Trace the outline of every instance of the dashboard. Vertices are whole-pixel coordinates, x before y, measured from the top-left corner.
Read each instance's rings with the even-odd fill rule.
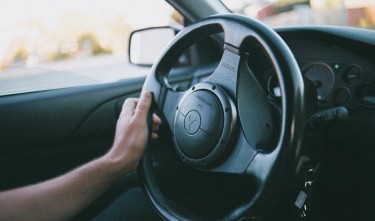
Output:
[[[334,107],[345,106],[350,112],[359,106],[365,106],[375,109],[375,31],[362,29],[330,26],[304,26],[302,27],[280,28],[274,29],[283,39],[287,44],[296,58],[305,82],[305,85],[310,84],[317,94],[316,98],[320,110]],[[244,51],[248,53],[248,63],[250,68],[253,72],[261,85],[271,98],[279,99],[281,95],[280,89],[276,75],[272,65],[266,54],[260,45],[250,41],[248,45],[244,45]],[[192,84],[205,80],[215,69],[219,61],[219,57],[213,64],[205,68],[194,71]],[[181,91],[186,90],[191,84],[174,86]],[[206,51],[213,52],[212,48]]]
[[[360,105],[375,107],[375,63],[374,59],[375,45],[375,32],[371,31],[361,31],[349,28],[343,32],[338,31],[334,28],[326,27],[317,27],[308,29],[276,30],[288,45],[295,57],[298,63],[305,82],[309,81],[316,89],[318,104],[321,109],[330,107],[343,106],[351,110]],[[273,68],[266,71],[264,82],[266,89],[272,97],[280,97],[280,89]]]

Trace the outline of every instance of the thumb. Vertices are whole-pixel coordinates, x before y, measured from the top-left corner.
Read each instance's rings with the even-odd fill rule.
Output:
[[[136,107],[135,114],[134,114],[136,118],[141,118],[139,119],[146,118],[146,117],[150,108],[152,99],[152,96],[150,92],[144,91],[141,95]]]

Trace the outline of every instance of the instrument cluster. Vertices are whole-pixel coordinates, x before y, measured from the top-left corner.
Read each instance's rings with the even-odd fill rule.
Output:
[[[372,74],[367,72],[373,72],[367,67],[363,67],[357,64],[352,63],[334,62],[310,61],[301,61],[299,64],[305,82],[309,81],[316,87],[317,96],[320,106],[344,106],[349,107],[358,104],[361,99],[361,91],[370,84],[373,80]],[[267,88],[270,95],[274,97],[281,97],[281,91],[276,75],[273,73],[269,76]]]

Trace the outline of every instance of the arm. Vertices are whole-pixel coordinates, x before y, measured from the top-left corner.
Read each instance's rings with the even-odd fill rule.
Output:
[[[72,217],[87,206],[108,188],[118,178],[136,169],[147,142],[148,134],[147,121],[146,123],[147,114],[151,104],[151,94],[147,92],[142,94],[140,99],[127,99],[125,102],[117,124],[115,137],[113,145],[109,152],[103,156],[88,163],[68,173],[56,178],[37,184],[3,192],[0,193],[0,220],[66,220]],[[153,130],[157,132],[161,121],[155,114],[153,120]],[[153,140],[157,138],[157,134],[153,132],[152,135]]]

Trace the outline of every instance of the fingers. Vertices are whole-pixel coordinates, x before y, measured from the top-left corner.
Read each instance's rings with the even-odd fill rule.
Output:
[[[127,99],[126,99],[122,107],[121,115],[119,116],[132,116],[134,115],[136,106],[138,102],[138,99],[136,98],[129,98]]]
[[[153,131],[158,131],[161,123],[161,120],[158,115],[154,114],[153,115],[153,123],[152,121],[153,125]]]
[[[161,119],[155,114],[153,114],[153,125],[152,129],[153,131],[151,135],[151,138],[154,140],[158,139],[158,135],[157,133],[160,127],[161,123]]]
[[[152,99],[151,93],[149,92],[143,92],[140,97],[139,99],[135,98],[130,98],[126,99],[123,105],[122,110],[120,117],[124,118],[128,118],[128,117],[132,118],[138,122],[140,122],[147,118],[147,115],[149,111],[151,105]],[[152,129],[151,138],[155,139],[159,138],[157,133],[159,129],[162,122],[160,117],[158,115],[154,114],[153,114],[152,121]]]
[[[151,106],[152,98],[151,93],[149,92],[142,92],[142,93],[138,101],[136,106],[134,115],[136,119],[137,118],[142,119],[147,117],[148,112]]]
[[[153,132],[151,136],[152,139],[154,140],[158,139],[158,134]]]

